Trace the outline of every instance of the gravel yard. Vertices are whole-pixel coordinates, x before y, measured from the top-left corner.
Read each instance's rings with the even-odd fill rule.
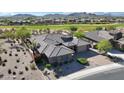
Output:
[[[1,54],[0,55],[2,61],[0,65],[0,79],[7,80],[11,80],[15,79],[18,80],[22,80],[27,79],[25,80],[38,79],[44,79],[44,78],[41,71],[38,69],[29,52],[30,51],[27,51],[24,47],[17,44],[14,44],[7,42],[7,38],[6,40],[0,40],[1,41],[0,44],[2,41],[2,49],[7,49]],[[17,50],[15,47],[15,45],[19,47],[20,47],[22,48]],[[34,65],[35,69],[35,70],[30,66]]]

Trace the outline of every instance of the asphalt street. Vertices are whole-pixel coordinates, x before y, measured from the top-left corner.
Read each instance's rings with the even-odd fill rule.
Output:
[[[83,80],[124,80],[124,68],[119,68],[117,69],[112,70],[104,72],[102,72],[97,74],[91,75],[93,76],[88,76],[80,79]]]

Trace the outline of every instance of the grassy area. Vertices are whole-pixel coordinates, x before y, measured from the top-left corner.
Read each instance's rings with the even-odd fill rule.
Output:
[[[63,25],[36,25],[28,26],[30,25],[22,26],[0,26],[0,28],[14,28],[18,29],[22,27],[25,27],[30,30],[35,29],[44,29],[49,28],[53,30],[67,30],[72,26],[74,26],[78,28],[78,30],[87,31],[91,31],[97,29],[95,28],[100,26],[105,27],[109,26],[120,27],[124,27],[124,24],[65,24]]]

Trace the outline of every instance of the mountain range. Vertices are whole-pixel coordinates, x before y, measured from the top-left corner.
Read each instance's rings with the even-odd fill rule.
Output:
[[[52,13],[53,12],[44,13],[44,16],[41,11],[40,13],[39,11],[39,14],[34,12],[35,13],[29,13],[31,12],[27,13],[29,12],[25,13],[15,13],[14,15],[14,12],[12,16],[11,14],[6,15],[8,14],[4,14],[4,18],[5,16],[8,17],[14,17],[18,18],[29,17],[37,17],[38,15],[38,17],[53,18],[58,18],[73,17],[88,17],[91,16],[89,17],[96,16],[107,16],[120,17],[124,17],[124,12],[92,12],[94,13],[81,12],[67,13],[60,12]],[[0,14],[1,16],[1,12]]]

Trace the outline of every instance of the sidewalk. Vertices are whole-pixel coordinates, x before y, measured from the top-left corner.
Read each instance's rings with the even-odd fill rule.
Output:
[[[106,65],[93,68],[86,70],[82,70],[77,72],[64,77],[59,78],[59,80],[77,80],[81,78],[89,76],[95,74],[106,71],[110,70],[124,67],[124,66],[116,63],[111,64],[107,65]]]
[[[111,52],[106,53],[111,56],[120,58],[124,60],[124,52],[122,52],[118,50],[112,49],[114,50],[109,51]]]

